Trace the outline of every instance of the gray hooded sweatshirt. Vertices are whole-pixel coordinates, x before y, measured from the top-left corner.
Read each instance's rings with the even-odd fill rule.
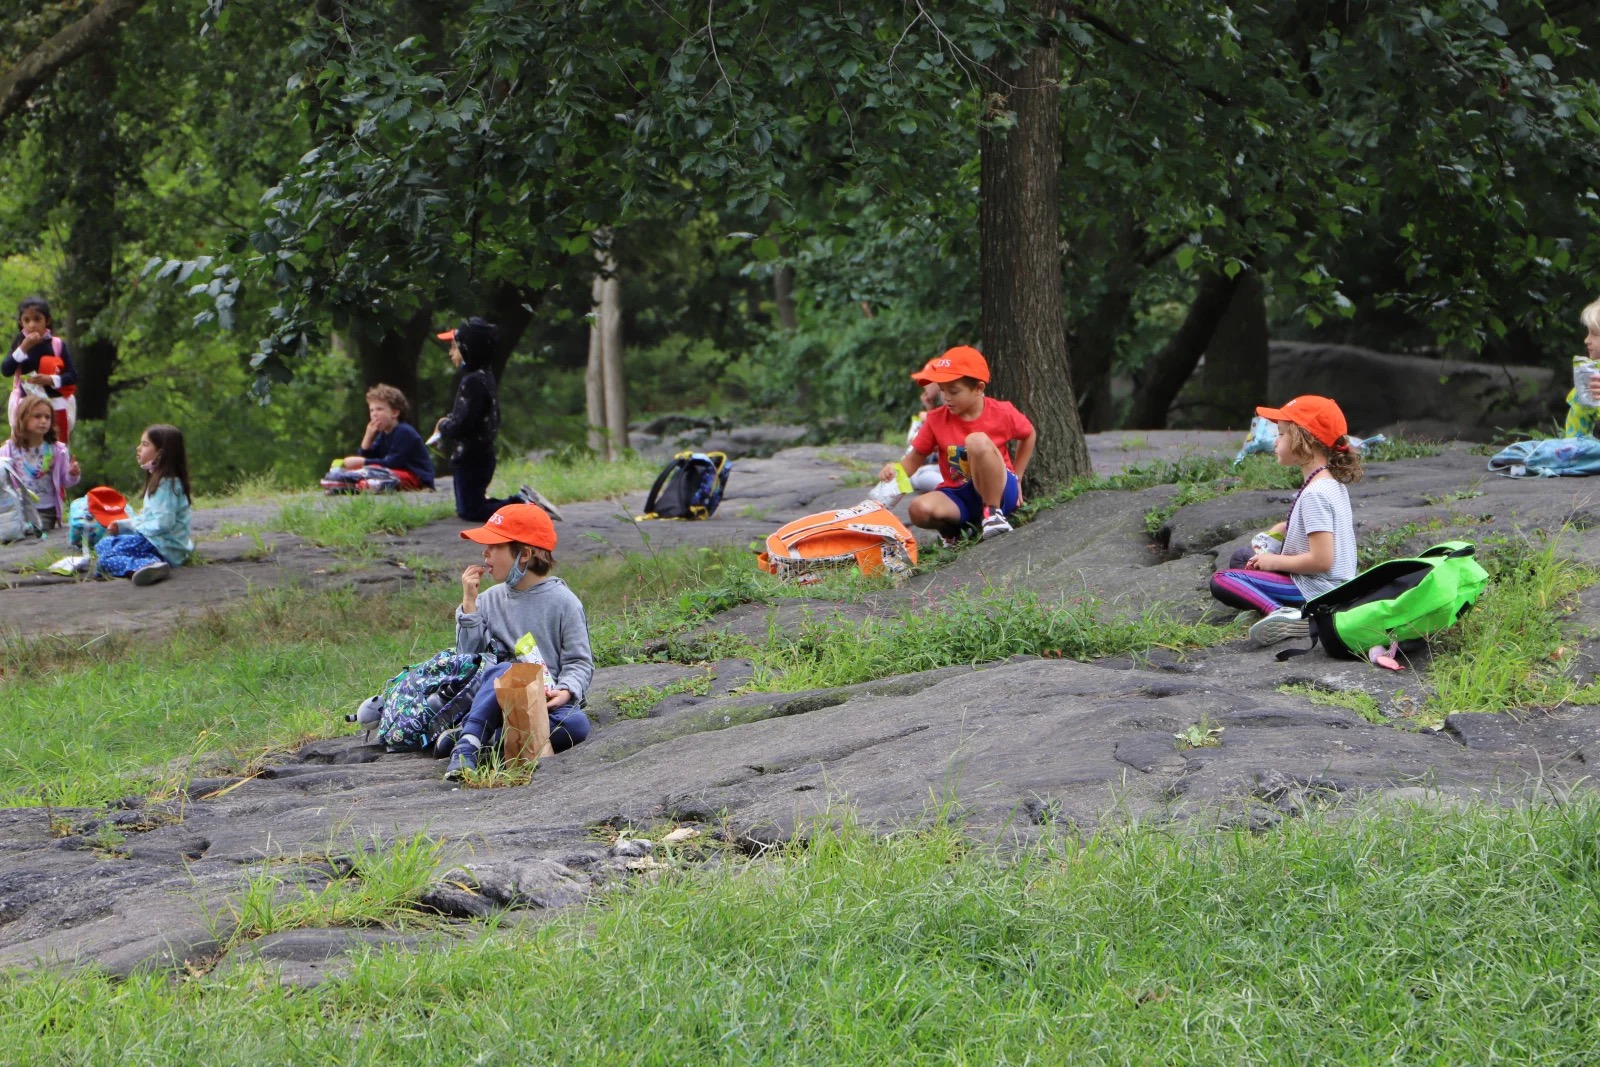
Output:
[[[461,652],[495,651],[504,661],[513,657],[512,649],[524,633],[531,633],[537,642],[553,687],[571,691],[575,704],[582,704],[593,676],[594,665],[584,609],[580,601],[564,581],[552,576],[521,592],[500,583],[478,594],[475,613],[467,614],[457,607],[456,649]]]

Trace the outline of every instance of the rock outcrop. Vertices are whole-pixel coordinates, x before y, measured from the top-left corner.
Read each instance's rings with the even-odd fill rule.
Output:
[[[466,790],[441,781],[442,764],[423,755],[387,753],[358,733],[267,756],[248,778],[220,765],[174,799],[103,812],[0,811],[0,965],[29,966],[42,959],[97,964],[113,972],[215,962],[232,935],[225,906],[252,872],[288,857],[309,881],[338,877],[337,856],[418,832],[442,842],[440,876],[423,903],[444,915],[470,917],[508,908],[538,911],[583,900],[595,887],[651,870],[674,851],[658,834],[691,825],[722,847],[758,852],[848,805],[865,823],[886,828],[934,817],[961,818],[973,834],[1015,843],[1132,820],[1268,828],[1282,819],[1365,795],[1442,804],[1547,797],[1577,786],[1600,753],[1600,708],[1570,707],[1452,715],[1441,730],[1413,730],[1312,701],[1313,692],[1363,693],[1385,714],[1401,716],[1407,699],[1391,674],[1315,654],[1285,663],[1242,639],[1210,649],[1086,663],[1047,658],[955,666],[818,692],[749,692],[750,663],[648,664],[600,670],[592,691],[596,730],[586,745],[543,762],[526,787]],[[1047,600],[1093,597],[1100,611],[1134,615],[1158,609],[1197,618],[1209,607],[1203,585],[1216,560],[1285,510],[1290,493],[1246,493],[1180,508],[1150,536],[1146,514],[1171,502],[1170,487],[1086,494],[1006,536],[965,549],[952,564],[859,603],[791,602],[735,608],[710,627],[761,635],[772,617],[792,621],[839,611],[843,621],[929,610],[958,592],[1025,590]],[[1600,563],[1591,488],[1584,481],[1506,480],[1483,474],[1483,458],[1457,446],[1436,457],[1375,465],[1354,494],[1361,538],[1401,551],[1462,534],[1477,540],[1566,527],[1561,552]],[[839,462],[804,451],[744,479],[714,524],[658,524],[664,544],[726,525],[736,538],[767,530],[789,510],[861,494],[836,482]],[[277,959],[287,981],[306,983],[337,969],[336,956],[369,935],[315,930],[235,948],[231,958]],[[621,694],[704,681],[623,715]],[[1593,638],[1580,637],[1573,670],[1595,670]],[[1592,633],[1600,595],[1581,602],[1574,623]],[[1199,726],[1215,746],[1189,747],[1175,737]],[[123,842],[108,853],[100,827],[109,821]],[[744,506],[774,510],[760,521],[739,515]]]

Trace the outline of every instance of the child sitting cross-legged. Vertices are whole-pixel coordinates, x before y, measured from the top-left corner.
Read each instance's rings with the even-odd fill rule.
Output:
[[[418,431],[404,420],[410,407],[403,391],[381,382],[366,392],[369,419],[357,454],[337,460],[321,483],[329,493],[396,488],[402,490],[430,489],[434,485],[435,473],[431,457]]]
[[[943,477],[935,490],[915,497],[909,505],[908,516],[914,525],[939,531],[947,547],[953,546],[964,531],[975,530],[985,539],[1013,530],[1006,518],[1021,502],[1020,481],[1035,449],[1036,432],[1030,421],[1010,403],[986,397],[990,373],[986,360],[975,348],[959,346],[930,361],[911,377],[925,387],[932,382],[941,386],[945,405],[930,409],[899,464],[907,472],[918,471],[927,456],[935,454]],[[894,462],[882,467],[880,480],[894,480]]]
[[[1351,446],[1344,415],[1334,400],[1308,395],[1294,398],[1280,409],[1257,407],[1258,415],[1277,421],[1279,433],[1275,447],[1278,464],[1300,467],[1302,482],[1285,521],[1270,528],[1264,547],[1236,552],[1230,568],[1218,571],[1210,578],[1210,591],[1217,600],[1232,607],[1261,612],[1264,617],[1251,626],[1250,635],[1259,645],[1307,635],[1310,630],[1299,609],[1307,601],[1353,578],[1357,571],[1357,543],[1347,485],[1361,480],[1361,457]],[[1280,537],[1281,548],[1270,547]]]
[[[456,780],[477,767],[481,749],[502,726],[503,717],[493,684],[513,663],[513,651],[526,634],[533,637],[545,663],[551,748],[558,753],[586,740],[591,726],[581,707],[594,670],[584,606],[564,581],[552,576],[557,536],[548,513],[535,504],[509,504],[498,509],[482,527],[461,532],[461,537],[484,545],[483,564],[467,566],[461,577],[463,596],[457,615],[456,650],[466,653],[495,650],[503,661],[483,673],[446,770],[446,780]],[[498,584],[480,592],[486,573]]]
[[[109,533],[95,545],[99,574],[106,577],[129,577],[135,586],[146,586],[167,579],[173,566],[182,566],[195,550],[191,534],[191,491],[183,432],[171,425],[158,424],[147,427],[134,452],[138,464],[146,473],[142,508],[138,515],[100,513],[96,516]],[[98,488],[89,493],[89,510],[97,512],[96,499],[121,498],[115,491]]]

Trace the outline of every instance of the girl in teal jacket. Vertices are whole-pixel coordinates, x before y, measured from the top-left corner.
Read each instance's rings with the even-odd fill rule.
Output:
[[[147,427],[136,450],[136,458],[147,475],[140,514],[114,522],[96,549],[99,573],[109,577],[130,577],[136,585],[149,585],[169,577],[171,567],[185,564],[193,551],[190,523],[190,489],[186,453],[182,431],[170,425],[158,424]]]

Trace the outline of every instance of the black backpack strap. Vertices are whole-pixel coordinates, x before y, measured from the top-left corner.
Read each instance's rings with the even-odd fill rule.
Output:
[[[1276,661],[1283,662],[1304,655],[1314,650],[1318,645],[1321,637],[1320,628],[1325,620],[1321,614],[1308,614],[1307,618],[1309,631],[1309,644],[1303,648],[1292,648],[1280,650],[1275,656]],[[1331,620],[1326,620],[1327,624],[1331,626]]]
[[[1315,649],[1319,640],[1316,629],[1313,625],[1310,638],[1310,644],[1304,648],[1292,648],[1281,650],[1275,656],[1277,661],[1281,662],[1307,654]]]
[[[1475,556],[1475,544],[1471,542],[1452,541],[1439,544],[1431,547],[1421,553],[1418,558],[1431,558],[1440,557],[1448,559]]]
[[[681,454],[668,463],[657,477],[648,494],[644,510],[646,515],[653,515],[656,511],[659,494],[668,478],[681,466],[684,461]]]

